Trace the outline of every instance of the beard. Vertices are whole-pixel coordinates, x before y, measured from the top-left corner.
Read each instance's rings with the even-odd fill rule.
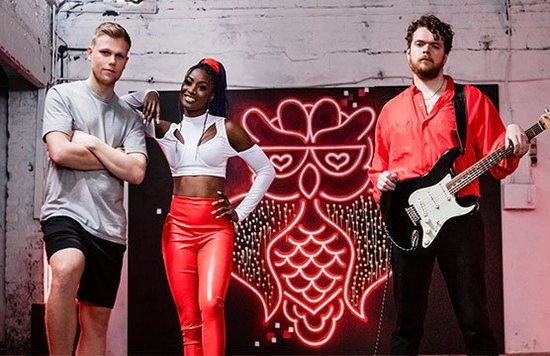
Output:
[[[439,63],[427,62],[426,60],[413,62],[412,60],[409,60],[409,65],[412,72],[417,75],[420,79],[425,80],[430,80],[438,77],[444,66],[443,62]]]

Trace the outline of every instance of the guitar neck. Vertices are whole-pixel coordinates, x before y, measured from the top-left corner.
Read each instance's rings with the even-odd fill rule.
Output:
[[[502,160],[513,153],[513,147],[511,144],[507,149],[504,145],[500,147],[492,153],[482,159],[469,168],[459,174],[449,181],[446,185],[450,193],[455,194],[467,185],[476,179],[491,168],[496,165]],[[542,121],[538,121],[537,123],[525,131],[526,134],[529,141],[546,129],[545,125]]]

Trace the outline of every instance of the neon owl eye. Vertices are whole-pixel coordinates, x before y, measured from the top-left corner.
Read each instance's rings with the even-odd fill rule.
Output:
[[[345,153],[338,153],[330,152],[325,156],[325,160],[328,166],[333,168],[336,172],[338,172],[342,171],[349,162],[350,158],[349,154]]]
[[[266,153],[275,169],[278,178],[282,179],[290,177],[296,174],[300,170],[307,158],[307,150],[303,148],[290,148],[290,147],[285,150],[279,149],[275,151],[267,150],[266,149]]]
[[[355,146],[344,146],[332,148],[319,148],[313,150],[313,157],[319,168],[324,174],[335,177],[342,176],[346,176],[352,174],[361,164],[361,163],[365,158],[366,154],[365,145],[357,145]]]

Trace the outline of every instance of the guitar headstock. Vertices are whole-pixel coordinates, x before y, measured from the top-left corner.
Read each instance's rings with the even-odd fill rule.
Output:
[[[539,123],[544,126],[544,129],[549,129],[550,127],[550,111],[549,109],[545,109],[543,114],[540,116]]]

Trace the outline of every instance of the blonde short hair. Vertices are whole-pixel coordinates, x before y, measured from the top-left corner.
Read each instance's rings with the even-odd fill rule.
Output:
[[[102,22],[95,30],[94,36],[92,38],[92,45],[94,45],[97,38],[103,35],[106,35],[113,38],[122,38],[127,42],[130,47],[131,45],[131,40],[129,35],[125,28],[119,24],[114,22]]]

